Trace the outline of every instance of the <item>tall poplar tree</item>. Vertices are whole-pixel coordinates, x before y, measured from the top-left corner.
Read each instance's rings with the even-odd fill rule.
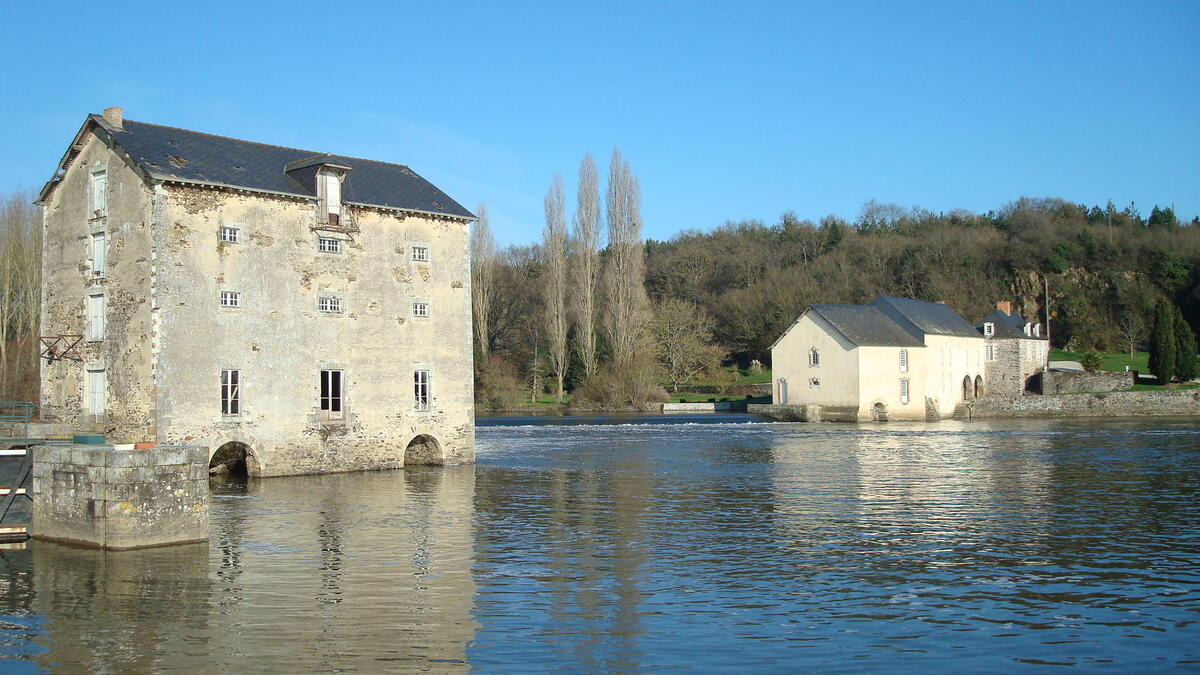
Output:
[[[563,399],[563,383],[568,364],[567,338],[569,326],[567,314],[567,235],[564,212],[564,191],[561,176],[556,174],[553,182],[545,198],[545,226],[543,235],[544,281],[542,288],[545,305],[545,318],[551,363],[556,379],[556,401],[561,404]]]
[[[645,274],[640,207],[640,187],[628,164],[615,147],[610,162],[609,181],[606,198],[608,229],[609,257],[605,272],[606,306],[606,326],[615,367],[621,369],[632,364],[647,312],[648,300],[644,286]]]
[[[496,263],[495,246],[488,220],[488,212],[485,203],[478,206],[478,220],[472,225],[470,236],[472,310],[476,337],[482,355],[486,357],[488,353],[490,337],[488,320],[492,302],[493,283]]]
[[[580,163],[576,213],[573,218],[572,255],[572,300],[577,350],[584,368],[585,378],[595,375],[597,362],[596,343],[597,290],[599,275],[599,255],[601,234],[597,168],[591,155],[586,153]]]

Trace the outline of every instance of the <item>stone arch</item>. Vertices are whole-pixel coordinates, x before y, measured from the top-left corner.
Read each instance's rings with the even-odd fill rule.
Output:
[[[984,382],[981,375],[977,375],[974,380],[974,398],[979,398],[983,397],[985,392],[984,387]]]
[[[228,441],[218,447],[211,457],[209,465],[210,475],[224,475],[245,477],[256,476],[260,474],[260,467],[251,447],[246,443],[239,441]]]
[[[444,457],[441,445],[431,434],[421,434],[414,437],[407,445],[404,454],[404,465],[444,465]]]
[[[884,422],[888,421],[888,413],[886,405],[882,402],[876,402],[872,407],[872,421],[877,422]]]
[[[969,375],[966,375],[963,380],[962,387],[963,400],[968,400],[973,397],[974,387],[972,379]]]

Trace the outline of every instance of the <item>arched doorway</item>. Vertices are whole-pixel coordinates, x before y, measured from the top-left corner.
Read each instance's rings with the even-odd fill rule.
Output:
[[[404,465],[442,465],[444,461],[440,445],[434,437],[426,434],[416,436],[410,441],[405,450],[404,457]]]
[[[258,465],[249,445],[238,441],[230,441],[220,446],[210,459],[209,470],[211,476],[225,476],[233,478],[244,478],[258,474]]]
[[[884,422],[888,421],[888,415],[886,405],[881,402],[876,402],[872,408],[872,420],[876,422]]]
[[[977,375],[974,381],[974,397],[977,398],[984,396],[984,384],[981,376]]]
[[[968,400],[972,398],[974,389],[973,382],[970,376],[968,375],[963,378],[962,389],[963,400]]]

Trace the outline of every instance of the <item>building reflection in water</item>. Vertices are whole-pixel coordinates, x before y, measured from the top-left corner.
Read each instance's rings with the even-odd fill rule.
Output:
[[[38,666],[51,671],[71,670],[137,672],[162,669],[245,670],[327,670],[466,669],[466,648],[476,632],[472,614],[474,587],[471,573],[474,466],[362,474],[350,474],[253,481],[243,490],[217,490],[213,498],[212,538],[209,543],[120,552],[106,552],[33,542],[33,609],[47,621],[38,639],[46,651],[34,657]]]

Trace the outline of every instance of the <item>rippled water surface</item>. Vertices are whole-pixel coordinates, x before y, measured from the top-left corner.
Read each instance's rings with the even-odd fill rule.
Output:
[[[1066,666],[1118,670],[1194,670],[1200,667],[1200,427],[1197,421],[947,423],[873,426],[762,424],[738,415],[691,418],[481,419],[477,466],[267,480],[217,488],[212,501],[213,537],[205,544],[108,554],[35,542],[26,550],[0,550],[0,666],[8,669],[128,672],[159,670],[314,671],[655,671],[677,666],[703,671],[860,670],[1004,670]]]

